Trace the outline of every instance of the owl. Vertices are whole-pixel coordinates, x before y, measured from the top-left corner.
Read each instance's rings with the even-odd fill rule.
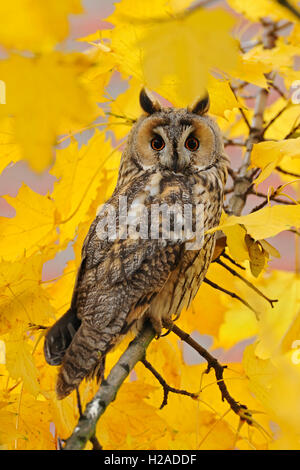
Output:
[[[143,112],[130,131],[121,159],[117,183],[112,196],[98,213],[89,230],[82,248],[82,257],[69,310],[49,329],[45,337],[44,350],[46,361],[52,365],[60,365],[56,387],[57,397],[62,400],[86,378],[103,375],[105,356],[129,331],[141,328],[146,319],[151,322],[158,338],[164,328],[170,329],[184,307],[189,306],[204,278],[212,258],[215,244],[215,234],[205,232],[219,223],[222,208],[229,161],[225,153],[220,131],[214,120],[207,115],[209,100],[207,95],[185,109],[163,107],[145,88],[140,91],[140,104]],[[201,207],[201,247],[190,242],[198,235],[195,230],[197,207]],[[184,224],[183,210],[186,206],[190,208],[190,230],[187,237],[178,228]],[[175,207],[180,218],[170,211],[169,224],[164,224],[164,214],[152,208]],[[120,201],[126,202],[127,212],[125,225],[123,210],[120,210]],[[108,237],[108,211],[114,217]],[[135,230],[125,229],[135,223]]]

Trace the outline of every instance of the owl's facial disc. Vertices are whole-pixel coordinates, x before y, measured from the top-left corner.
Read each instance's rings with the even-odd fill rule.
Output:
[[[175,172],[183,172],[188,169],[196,172],[205,170],[213,164],[215,156],[214,150],[215,144],[215,137],[212,129],[208,122],[206,117],[197,115],[191,113],[183,115],[182,110],[178,110],[174,111],[170,109],[169,111],[159,112],[155,113],[150,116],[143,119],[138,128],[136,133],[135,140],[138,160],[144,170],[155,168],[163,168]]]
[[[153,141],[152,144],[157,145],[160,143],[160,149],[158,152],[159,161],[161,166],[175,172],[183,172],[187,169],[197,172],[205,170],[213,164],[215,158],[214,154],[215,138],[213,131],[207,122],[205,118],[196,117],[191,119],[183,119],[171,120],[171,123],[165,127],[161,126],[155,130],[159,137],[158,140]],[[159,142],[163,140],[163,145]]]

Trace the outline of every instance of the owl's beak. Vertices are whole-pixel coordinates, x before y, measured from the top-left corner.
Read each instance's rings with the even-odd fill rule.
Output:
[[[178,170],[180,165],[179,164],[179,157],[178,153],[177,148],[174,147],[173,152],[172,160],[171,163],[171,167],[172,171],[177,172]]]
[[[180,172],[189,165],[189,161],[184,154],[179,154],[176,147],[174,147],[173,150],[171,160],[169,165],[170,169],[176,173],[176,172]]]
[[[176,173],[182,171],[189,163],[189,162],[185,156],[186,155],[179,154],[175,145],[173,146],[172,152],[168,152],[164,153],[160,156],[160,162],[162,166]]]

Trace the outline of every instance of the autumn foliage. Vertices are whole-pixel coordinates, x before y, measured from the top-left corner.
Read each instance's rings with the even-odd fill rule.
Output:
[[[176,324],[227,365],[223,376],[232,397],[251,411],[251,424],[240,418],[222,398],[213,371],[207,372],[207,364],[172,333],[150,343],[146,358],[171,387],[194,393],[195,397],[169,393],[167,405],[160,409],[164,392],[155,377],[139,362],[99,421],[96,436],[104,449],[300,449],[300,356],[299,263],[300,99],[296,56],[300,55],[300,22],[293,11],[275,0],[229,0],[200,8],[190,0],[121,0],[106,20],[110,26],[77,40],[84,45],[84,52],[67,52],[63,43],[69,32],[68,16],[83,13],[80,0],[45,2],[19,0],[15,2],[0,1],[1,32],[0,78],[6,97],[0,96],[0,174],[20,160],[26,160],[34,173],[48,172],[54,180],[53,191],[42,195],[23,183],[15,197],[3,194],[3,199],[16,211],[13,217],[0,216],[0,444],[2,449],[56,449],[59,441],[70,437],[78,420],[79,414],[75,392],[61,402],[54,395],[57,368],[46,365],[43,353],[43,339],[46,329],[67,310],[71,297],[83,240],[99,206],[111,195],[116,181],[122,146],[131,125],[140,114],[138,98],[141,87],[145,85],[159,95],[164,103],[179,107],[186,106],[208,89],[211,103],[210,113],[222,129],[227,152],[233,158],[220,227],[219,257],[211,264],[206,278],[189,310],[183,312]],[[44,267],[71,245],[75,254],[56,279],[45,279]],[[79,386],[83,409],[99,388],[94,380]],[[132,337],[107,356],[107,371],[116,363]],[[116,76],[123,84],[122,92],[112,97],[111,84]],[[284,260],[293,252],[290,264]],[[239,190],[241,180],[246,186]]]

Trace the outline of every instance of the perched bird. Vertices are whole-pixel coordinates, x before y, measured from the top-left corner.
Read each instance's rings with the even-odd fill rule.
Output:
[[[223,202],[223,196],[229,162],[225,153],[220,131],[216,123],[206,115],[209,107],[208,95],[186,109],[163,107],[143,88],[140,95],[141,108],[144,112],[131,129],[121,160],[117,184],[113,194],[97,215],[89,230],[82,249],[82,260],[78,273],[70,308],[48,331],[45,338],[44,350],[46,361],[53,365],[61,365],[58,376],[56,391],[59,399],[66,397],[85,378],[102,374],[105,356],[133,327],[140,328],[146,318],[150,320],[159,337],[163,328],[171,328],[173,320],[178,318],[182,309],[190,304],[204,278],[212,258],[215,244],[215,234],[204,234],[199,247],[194,243],[200,228],[203,233],[219,223]],[[185,223],[183,210],[190,207],[191,222],[187,236],[177,229]],[[162,208],[175,207],[177,211],[170,213],[169,224],[164,225],[163,211],[156,211]],[[109,217],[114,216],[112,227],[115,231],[112,236],[106,236]],[[120,208],[120,201],[127,206],[126,225],[123,220],[124,215]],[[201,208],[201,227],[197,226],[197,210]],[[127,226],[135,226],[130,236]],[[154,218],[157,224],[156,230],[153,223]]]

